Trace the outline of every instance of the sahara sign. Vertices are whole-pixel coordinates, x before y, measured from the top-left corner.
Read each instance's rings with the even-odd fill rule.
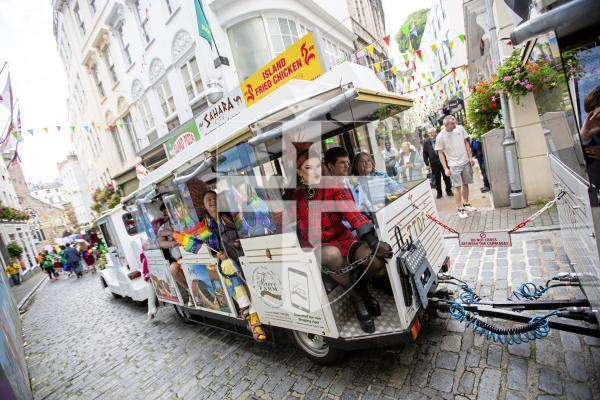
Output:
[[[227,94],[220,100],[197,117],[196,120],[200,133],[204,136],[231,119],[242,111],[245,107],[240,89],[237,86],[235,89]]]
[[[291,79],[312,80],[321,75],[323,71],[317,50],[312,33],[311,31],[283,52],[269,62],[240,84],[246,106],[249,107]]]
[[[196,125],[196,120],[191,120],[177,129],[172,136],[164,145],[166,154],[169,159],[173,157],[184,149],[191,145],[199,140],[201,136]]]

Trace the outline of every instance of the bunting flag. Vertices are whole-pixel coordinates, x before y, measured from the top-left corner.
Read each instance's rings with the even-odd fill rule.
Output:
[[[424,73],[421,74],[421,75],[424,80],[426,78],[426,74]]]
[[[453,49],[454,43],[455,42],[451,40],[448,45],[450,50]]]
[[[56,127],[59,132],[60,132],[61,128],[61,126],[57,125]]]
[[[422,53],[421,49],[417,49],[416,52],[417,55],[422,62]]]
[[[402,27],[402,31],[405,37],[406,35],[407,39],[409,36],[409,29],[408,25],[406,25]],[[409,42],[410,44],[410,39]]]
[[[393,66],[391,69],[391,71],[394,75],[397,74],[397,70],[396,66]]]
[[[459,34],[458,37],[462,44],[463,43],[464,43],[466,36],[465,38],[465,34]]]
[[[76,128],[76,126],[74,125],[70,125],[71,134],[72,133],[74,133]]]
[[[373,44],[369,44],[371,45],[367,46],[367,50],[370,55],[373,55],[374,53],[374,46]]]
[[[354,53],[350,55],[351,59],[352,64],[353,63],[357,63],[358,61],[358,60],[355,54]]]
[[[124,123],[123,121],[119,121],[117,124],[117,125],[120,129],[124,129],[125,124]]]
[[[431,44],[431,46],[430,46],[435,56],[437,53],[437,45],[435,44]]]
[[[380,63],[378,62],[374,64],[374,66],[377,72],[379,73],[380,69]]]
[[[390,43],[390,35],[388,35],[384,37],[383,40],[389,47]]]
[[[28,129],[27,131],[33,136],[33,129]]]
[[[449,41],[450,40],[446,39],[444,41],[443,39],[443,44],[445,44],[449,49]]]
[[[409,57],[410,56],[406,53],[403,53],[402,55],[405,61],[408,61]]]
[[[408,61],[406,61],[405,64],[408,69],[409,67],[410,62]]]
[[[101,130],[101,125],[96,125],[96,129],[97,131],[101,131],[102,129]]]
[[[48,133],[48,129],[49,128],[46,127],[42,128],[46,133]]]
[[[17,130],[14,130],[10,133],[15,137],[13,138],[18,139],[18,132]]]

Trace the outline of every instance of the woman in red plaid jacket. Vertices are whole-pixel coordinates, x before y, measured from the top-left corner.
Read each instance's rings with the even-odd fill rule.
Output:
[[[375,331],[373,317],[381,314],[379,303],[367,290],[366,279],[360,279],[363,275],[370,277],[381,275],[385,270],[385,259],[393,256],[390,244],[379,241],[372,222],[358,209],[350,193],[342,181],[333,176],[322,179],[320,154],[310,148],[311,143],[293,143],[297,151],[296,164],[299,185],[290,198],[296,201],[297,211],[296,219],[299,239],[302,247],[314,249],[323,273],[328,274],[344,288],[351,300],[362,329],[370,334]],[[356,236],[341,222],[344,218],[356,232]],[[365,262],[353,264],[356,260],[366,258]]]

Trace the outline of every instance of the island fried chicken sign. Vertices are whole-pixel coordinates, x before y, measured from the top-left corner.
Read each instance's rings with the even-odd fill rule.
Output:
[[[317,50],[312,33],[310,32],[273,59],[240,84],[240,86],[246,106],[249,107],[291,79],[312,80],[321,75],[323,71]]]

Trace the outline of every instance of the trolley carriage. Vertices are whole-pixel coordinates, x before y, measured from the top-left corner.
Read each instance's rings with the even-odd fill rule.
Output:
[[[297,236],[295,222],[285,217],[293,205],[283,200],[282,191],[290,180],[290,169],[286,157],[285,135],[297,140],[321,143],[324,149],[339,144],[350,152],[366,151],[375,155],[377,169],[385,170],[376,133],[377,125],[391,123],[380,120],[411,107],[411,100],[388,92],[370,69],[345,62],[314,81],[291,81],[184,150],[141,181],[139,190],[123,200],[125,209],[137,212],[138,227],[144,227],[147,243],[144,253],[148,259],[151,279],[159,300],[174,304],[177,311],[185,319],[240,332],[244,331],[245,321],[238,316],[227,283],[208,247],[204,245],[197,254],[182,251],[181,265],[191,293],[183,293],[169,272],[169,263],[156,245],[156,234],[151,225],[161,204],[165,203],[173,228],[182,231],[198,222],[197,211],[186,184],[195,179],[223,194],[222,201],[235,210],[245,189],[247,196],[257,196],[268,209],[274,226],[246,232],[239,237],[243,255],[239,257],[241,271],[251,292],[252,302],[264,326],[288,330],[292,339],[309,358],[321,363],[336,362],[343,351],[379,345],[391,345],[418,336],[424,310],[422,298],[436,289],[439,269],[447,270],[449,261],[441,232],[422,212],[437,214],[427,179],[419,179],[405,184],[407,192],[382,197],[385,204],[373,215],[379,238],[391,244],[395,252],[400,252],[400,238],[418,240],[423,247],[424,268],[417,278],[402,272],[394,260],[389,260],[387,271],[393,295],[377,290],[376,295],[381,304],[382,315],[375,319],[376,331],[370,335],[362,331],[340,287],[323,275],[314,253],[301,248]],[[241,218],[252,218],[252,212],[240,210]]]

